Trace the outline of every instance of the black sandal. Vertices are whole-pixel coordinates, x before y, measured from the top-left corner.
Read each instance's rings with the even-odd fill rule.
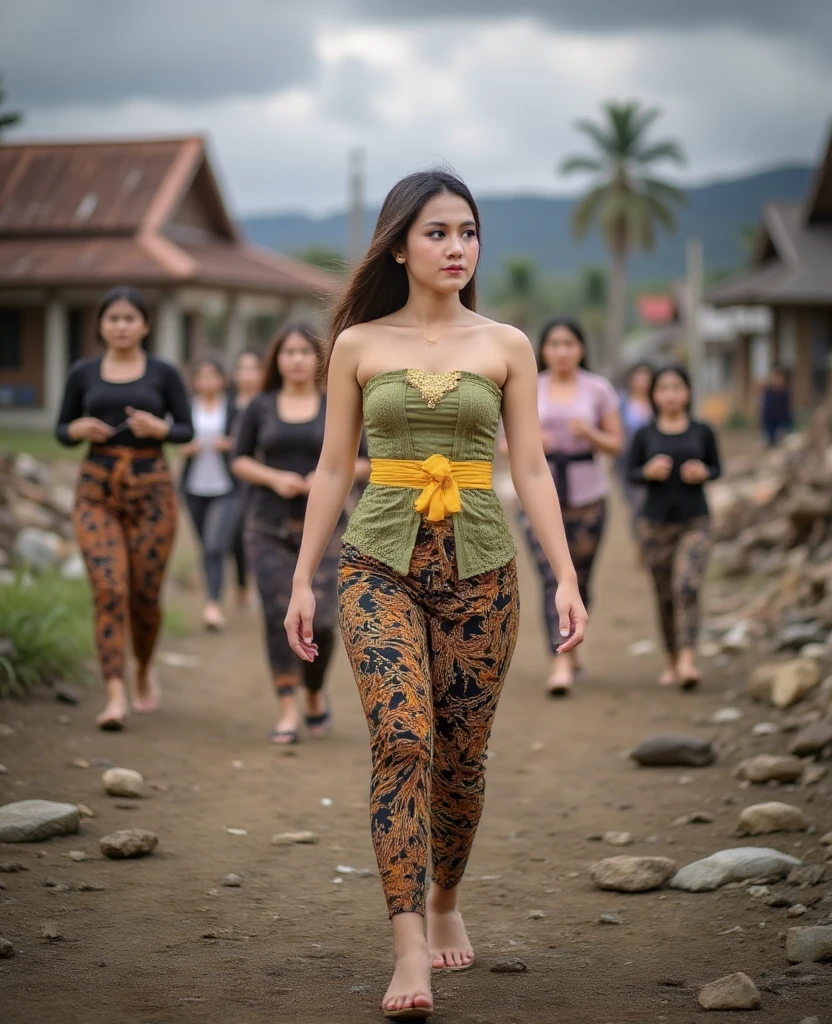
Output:
[[[275,745],[280,746],[289,746],[298,743],[298,734],[297,730],[282,730],[274,729],[270,735],[270,742]]]
[[[326,738],[329,734],[329,729],[332,719],[331,710],[328,705],[327,708],[323,713],[316,715],[304,715],[304,722],[308,730],[317,729],[326,730],[316,733],[312,733],[319,738]]]

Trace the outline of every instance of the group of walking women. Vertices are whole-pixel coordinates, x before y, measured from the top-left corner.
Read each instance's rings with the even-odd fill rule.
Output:
[[[538,365],[525,335],[475,312],[480,220],[474,197],[453,174],[430,171],[407,176],[386,197],[369,249],[338,302],[326,353],[310,330],[294,327],[278,336],[261,367],[252,353],[238,359],[232,392],[219,365],[205,359],[196,366],[190,398],[177,370],[144,352],[150,314],[140,295],[125,287],[107,295],[97,321],[104,354],[72,367],[57,431],[64,444],[91,443],[79,479],[75,523],[95,596],[97,642],[108,701],[97,722],[104,729],[121,729],[126,716],[125,641],[128,618],[136,661],[134,710],[154,711],[160,698],[151,663],[161,617],[160,588],[177,521],[175,496],[162,445],[185,445],[181,489],[202,544],[207,595],[205,627],[220,630],[225,553],[237,550],[241,599],[250,565],[257,580],[271,672],[280,704],[273,742],[294,743],[301,724],[298,688],[306,690],[305,720],[311,732],[326,734],[330,712],[322,687],[338,620],[370,731],[372,835],[395,942],[396,966],[382,1009],[392,1019],[424,1019],[432,1014],[431,971],[467,970],[476,960],[458,905],[458,892],[482,810],[486,745],[517,637],[519,607],[514,540],[492,485],[492,463],[499,429],[522,510],[521,523],[541,575],[547,636],[555,662],[546,686],[555,696],[568,694],[581,667],[575,653],[585,634],[592,568],[605,523],[607,483],[599,456],[626,457],[624,471],[646,562],[654,577],[670,666],[662,681],[683,686],[695,683],[696,596],[709,542],[703,485],[720,471],[711,429],[690,418],[690,385],[682,368],[634,372],[623,401],[609,382],[587,370],[584,336],[571,320],[552,321],[542,335]],[[369,483],[347,524],[343,510],[355,481],[369,472]]]

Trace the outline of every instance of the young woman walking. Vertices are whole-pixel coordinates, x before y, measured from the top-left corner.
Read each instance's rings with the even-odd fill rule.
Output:
[[[703,485],[721,475],[720,459],[714,433],[708,425],[690,418],[691,392],[689,376],[682,366],[666,367],[655,372],[649,393],[656,420],[640,428],[634,437],[629,456],[629,478],[632,483],[645,486],[647,492],[637,527],[645,561],[653,577],[661,628],[668,657],[668,668],[659,678],[660,685],[679,685],[684,689],[694,688],[702,677],[694,662],[699,623],[699,595],[711,543],[710,519]]]
[[[540,338],[537,400],[542,440],[547,463],[556,487],[571,557],[576,570],[581,599],[585,607],[589,607],[591,574],[604,529],[608,484],[605,472],[597,458],[598,453],[618,456],[624,444],[616,391],[606,379],[587,370],[584,333],[578,323],[568,318],[555,318],[544,327]],[[562,651],[557,604],[558,580],[534,526],[526,512],[521,512],[520,520],[541,578],[545,627],[553,657],[552,672],[546,684],[547,692],[553,696],[562,697],[570,694],[575,673],[580,669],[574,654]]]
[[[97,312],[98,336],[107,349],[103,357],[83,359],[70,370],[57,423],[57,437],[64,445],[91,444],[81,468],[74,515],[75,532],[86,562],[94,596],[96,640],[108,704],[95,721],[101,729],[121,730],[128,712],[125,679],[126,628],[128,617],[136,663],[133,710],[147,712],[158,709],[160,696],[152,668],[152,658],[161,622],[160,591],[175,532],[177,508],[173,484],[162,451],[162,443],[186,443],[193,437],[190,404],[184,383],[174,367],[145,353],[142,345],[150,330],[150,312],[140,293],[126,286],[109,292]]]
[[[539,442],[535,363],[531,346],[521,332],[476,314],[474,277],[479,253],[479,214],[468,188],[450,173],[422,171],[398,182],[385,201],[369,248],[334,314],[328,372],[328,411],[323,450],[311,491],[286,627],[291,647],[311,665],[320,654],[313,580],[349,493],[364,419],[371,464],[370,483],[349,522],[339,566],[339,620],[370,730],[372,758],[371,801],[372,835],[394,936],[397,967],[382,1006],[388,1017],[422,1020],[433,1013],[430,968],[453,970],[472,966],[474,955],[457,905],[458,891],[483,806],[485,749],[517,634],[518,598],[514,545],[491,480],[495,433],[502,413],[515,487],[561,584],[558,594],[559,631],[565,649],[580,644],[587,624],[553,486]],[[425,894],[429,850],[434,884]]]
[[[232,433],[236,434],[245,411],[253,398],[261,392],[263,377],[263,359],[260,353],[253,350],[244,350],[237,356],[233,373],[234,406],[235,414]],[[244,537],[245,514],[250,494],[250,486],[238,480],[236,506],[231,546],[236,568],[237,600],[239,608],[248,608],[252,602],[249,590],[249,572]]]
[[[620,393],[620,413],[623,431],[623,449],[616,461],[616,469],[621,480],[624,496],[630,509],[634,525],[645,496],[644,487],[633,484],[629,481],[628,464],[628,457],[633,438],[638,429],[653,419],[653,411],[649,396],[653,375],[653,367],[646,363],[637,363],[628,370],[625,383]]]
[[[318,381],[323,359],[322,345],[310,328],[296,324],[283,330],[275,340],[267,357],[262,392],[250,401],[241,422],[235,446],[233,469],[239,478],[252,486],[245,530],[249,564],[253,567],[262,604],[267,653],[280,712],[270,739],[277,744],[296,743],[301,717],[296,693],[301,684],[305,692],[305,724],[313,735],[326,736],[330,722],[329,706],[323,690],[327,669],[334,649],[337,612],[337,563],[346,517],[339,519],[314,575],[313,584],[319,611],[318,637],[320,657],[313,664],[300,660],[290,647],[284,625],[304,523],[308,496],[322,450],[327,403]]]
[[[186,459],[180,485],[200,544],[207,601],[202,615],[205,628],[214,631],[222,629],[226,624],[221,605],[224,586],[225,562],[232,544],[238,498],[235,479],[231,473],[229,455],[233,445],[231,434],[236,413],[223,368],[215,359],[205,358],[197,361],[193,374],[192,414],[194,427],[194,439],[181,450]]]

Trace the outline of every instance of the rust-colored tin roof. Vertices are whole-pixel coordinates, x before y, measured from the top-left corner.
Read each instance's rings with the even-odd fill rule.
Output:
[[[243,243],[223,201],[201,138],[188,138],[0,145],[0,287],[92,284],[101,287],[120,282],[161,285],[200,284],[237,290],[297,296],[330,294],[340,286],[339,278],[317,268]]]

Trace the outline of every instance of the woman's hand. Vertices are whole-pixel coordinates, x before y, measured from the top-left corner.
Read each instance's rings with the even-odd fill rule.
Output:
[[[559,617],[559,625],[560,633],[564,640],[558,647],[558,653],[564,653],[574,649],[583,642],[588,622],[588,614],[581,599],[577,582],[573,580],[559,582],[555,602]]]
[[[271,486],[274,492],[284,499],[292,499],[307,493],[305,480],[300,474],[292,472],[275,470],[273,481]]]
[[[310,493],[315,477],[316,470],[310,472],[303,478],[304,482],[304,493],[308,495]]]
[[[68,424],[68,432],[70,439],[74,441],[89,441],[95,443],[104,443],[114,435],[114,428],[95,417],[81,417]]]
[[[657,481],[663,481],[667,479],[672,469],[672,458],[665,454],[659,454],[652,457],[644,466],[642,471],[645,479]]]
[[[569,427],[573,437],[586,440],[593,441],[595,437],[595,428],[588,420],[581,418],[574,418],[569,421]]]
[[[128,406],[125,410],[127,414],[127,426],[137,438],[149,438],[160,441],[167,437],[170,430],[170,425],[168,421],[143,410],[138,410]]]
[[[696,485],[704,483],[709,478],[709,470],[701,460],[688,460],[680,467],[680,474],[683,481],[687,484]]]
[[[234,447],[234,438],[227,436],[220,435],[214,438],[212,446],[214,450],[220,453],[226,453],[231,451]]]
[[[201,452],[201,444],[195,439],[185,444],[180,447],[179,452],[183,458],[192,458]]]
[[[318,648],[313,639],[313,623],[316,606],[316,602],[311,586],[296,584],[293,587],[291,598],[284,623],[289,644],[293,652],[302,660],[312,663],[318,655]]]

